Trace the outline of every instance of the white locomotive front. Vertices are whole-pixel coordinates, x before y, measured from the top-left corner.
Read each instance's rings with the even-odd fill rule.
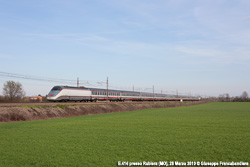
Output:
[[[91,91],[89,89],[83,88],[72,87],[64,86],[57,86],[53,87],[47,96],[47,100],[50,101],[87,101],[91,99]]]

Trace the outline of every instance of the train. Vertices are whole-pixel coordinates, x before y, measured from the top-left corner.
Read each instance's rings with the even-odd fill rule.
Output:
[[[193,101],[197,101],[201,99],[199,97],[181,96],[165,94],[153,93],[143,92],[131,91],[117,90],[109,89],[89,88],[83,87],[61,86],[54,86],[50,91],[48,95],[46,96],[48,101],[55,102],[64,102],[73,101],[78,102],[76,101],[85,102],[107,101],[140,101]]]

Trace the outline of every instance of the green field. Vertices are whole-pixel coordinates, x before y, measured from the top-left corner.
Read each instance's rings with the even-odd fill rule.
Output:
[[[208,103],[206,104],[184,107],[154,109],[126,112],[55,119],[47,120],[7,123],[0,124],[0,166],[117,166],[118,161],[201,161],[215,162],[216,161],[239,161],[250,162],[250,103]]]

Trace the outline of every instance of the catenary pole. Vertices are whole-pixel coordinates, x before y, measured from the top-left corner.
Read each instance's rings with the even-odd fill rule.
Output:
[[[107,86],[106,90],[107,92],[106,91],[107,95],[107,100],[108,98],[108,76],[107,78],[106,85],[107,83],[106,87]]]

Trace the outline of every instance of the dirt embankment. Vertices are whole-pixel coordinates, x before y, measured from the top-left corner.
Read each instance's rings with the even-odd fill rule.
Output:
[[[31,120],[47,119],[54,118],[67,117],[84,115],[88,115],[108,113],[121,112],[128,111],[145,109],[154,108],[165,108],[170,107],[185,106],[198,104],[205,103],[201,101],[196,101],[192,102],[186,102],[182,103],[178,102],[161,102],[139,103],[113,103],[101,104],[81,105],[77,104],[73,105],[67,105],[45,106],[31,106],[9,107],[0,107],[0,122],[26,121]]]

